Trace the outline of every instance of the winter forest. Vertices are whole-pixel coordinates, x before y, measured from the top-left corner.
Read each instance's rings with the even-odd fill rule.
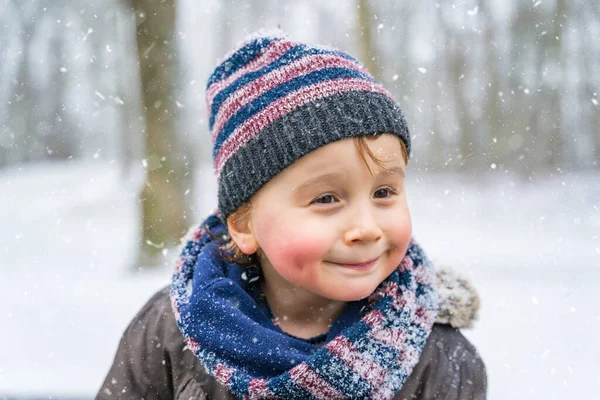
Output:
[[[394,95],[407,117],[414,147],[407,174],[414,232],[437,263],[454,267],[470,280],[482,297],[478,323],[464,334],[477,346],[487,367],[489,399],[528,399],[597,398],[600,388],[600,346],[595,338],[600,321],[600,197],[600,3],[596,0],[518,0],[398,1],[180,0],[79,1],[2,0],[0,4],[0,315],[0,399],[93,398],[108,369],[121,334],[139,307],[157,290],[169,283],[172,261],[182,234],[217,205],[204,93],[209,72],[233,46],[258,29],[282,28],[293,39],[334,46],[355,55]]]

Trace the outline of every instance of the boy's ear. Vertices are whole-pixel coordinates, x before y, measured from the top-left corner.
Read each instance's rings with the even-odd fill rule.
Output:
[[[258,249],[258,245],[253,230],[250,209],[250,205],[246,204],[242,206],[227,218],[227,225],[229,234],[231,238],[242,252],[247,255],[253,255]]]

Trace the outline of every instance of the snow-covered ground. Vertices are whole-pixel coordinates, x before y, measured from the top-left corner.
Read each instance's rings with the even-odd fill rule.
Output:
[[[600,342],[597,338],[600,327],[600,175],[575,176],[567,174],[531,182],[497,173],[477,182],[451,175],[415,176],[409,179],[408,188],[415,235],[438,264],[450,265],[462,271],[479,290],[482,301],[480,319],[473,330],[464,332],[480,350],[488,371],[490,399],[593,399],[600,393]],[[72,163],[44,164],[0,171],[0,397],[93,397],[112,360],[121,332],[139,307],[157,289],[169,283],[170,267],[141,272],[131,270],[137,239],[136,189],[120,183],[116,168],[108,164]],[[214,187],[210,167],[199,173],[196,200],[198,219],[214,207]]]

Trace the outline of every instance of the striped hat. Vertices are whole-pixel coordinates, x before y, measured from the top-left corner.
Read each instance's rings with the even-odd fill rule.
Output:
[[[207,84],[206,96],[213,147],[213,162],[218,181],[219,214],[225,219],[243,204],[267,182],[302,156],[332,142],[353,137],[389,133],[399,136],[404,142],[410,155],[410,135],[402,112],[390,93],[372,77],[361,63],[351,56],[339,50],[290,41],[284,34],[278,33],[273,35],[257,34],[237,47],[216,67]]]

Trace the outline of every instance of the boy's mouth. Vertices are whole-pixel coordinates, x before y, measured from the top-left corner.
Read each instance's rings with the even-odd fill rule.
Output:
[[[367,270],[371,268],[375,265],[379,258],[380,257],[378,257],[374,259],[369,261],[357,263],[346,263],[330,262],[333,264],[343,267],[362,271]]]

